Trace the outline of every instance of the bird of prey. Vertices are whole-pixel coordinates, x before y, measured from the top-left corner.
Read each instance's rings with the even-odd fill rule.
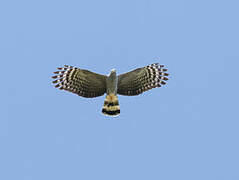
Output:
[[[123,74],[117,75],[115,69],[112,69],[109,76],[99,74],[86,70],[66,65],[62,67],[57,68],[59,71],[54,72],[55,76],[51,77],[55,79],[52,83],[56,83],[55,87],[61,90],[66,90],[76,94],[83,97],[90,98],[101,96],[106,93],[106,97],[104,103],[102,111],[103,114],[111,116],[116,116],[120,114],[120,109],[117,94],[122,95],[131,96],[138,95],[144,92],[153,88],[160,87],[166,84],[168,74],[166,68],[158,63],[156,63],[140,68],[134,70]]]

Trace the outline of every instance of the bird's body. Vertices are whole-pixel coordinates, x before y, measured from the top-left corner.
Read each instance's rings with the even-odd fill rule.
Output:
[[[106,79],[106,90],[107,88],[106,93],[109,94],[117,94],[117,88],[118,78],[116,74],[116,70],[115,72],[114,68]]]
[[[140,94],[148,90],[154,88],[159,87],[166,84],[168,73],[165,72],[168,70],[163,68],[164,66],[157,63],[140,68],[136,69],[127,73],[123,74],[117,76],[116,71],[112,69],[109,76],[102,75],[86,70],[81,69],[66,65],[62,68],[57,68],[61,71],[53,72],[58,75],[51,77],[58,80],[53,80],[53,83],[58,83],[55,87],[69,91],[83,97],[91,98],[100,96],[106,93],[106,97],[102,111],[103,114],[112,116],[116,116],[120,114],[120,110],[119,105],[118,98],[117,94],[129,96],[132,96]]]
[[[106,76],[106,99],[105,99],[102,111],[103,114],[111,116],[116,116],[120,114],[120,109],[117,94],[117,90],[118,78],[114,69],[112,69],[110,74],[107,78]]]

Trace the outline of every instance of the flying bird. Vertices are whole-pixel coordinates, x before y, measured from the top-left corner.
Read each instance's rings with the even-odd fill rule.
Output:
[[[112,69],[109,76],[99,74],[86,70],[67,65],[57,68],[59,71],[54,72],[55,76],[51,77],[54,79],[53,83],[56,84],[55,87],[61,90],[66,90],[73,93],[83,97],[90,98],[101,96],[106,93],[106,97],[104,103],[102,111],[103,114],[111,116],[116,116],[120,114],[120,110],[118,98],[117,94],[122,95],[131,96],[138,95],[144,92],[153,88],[160,87],[166,84],[168,74],[166,68],[158,63],[155,63],[150,65],[140,68],[134,70],[123,74],[117,75],[115,69]]]

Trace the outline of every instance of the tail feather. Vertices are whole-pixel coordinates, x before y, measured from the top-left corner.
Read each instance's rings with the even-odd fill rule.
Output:
[[[105,102],[104,100],[104,105],[102,111],[103,114],[110,116],[118,116],[120,114],[120,110],[119,103],[117,95],[113,94],[108,94],[106,97]]]

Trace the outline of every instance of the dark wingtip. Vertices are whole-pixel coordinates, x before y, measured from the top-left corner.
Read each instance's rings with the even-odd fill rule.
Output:
[[[57,74],[56,76],[52,76],[53,79],[55,79],[59,76]]]
[[[54,86],[57,88],[60,87],[60,84],[58,84]]]
[[[58,82],[58,80],[53,81],[51,82],[54,83],[54,84]]]
[[[162,77],[162,80],[168,80],[168,78],[166,77]]]

